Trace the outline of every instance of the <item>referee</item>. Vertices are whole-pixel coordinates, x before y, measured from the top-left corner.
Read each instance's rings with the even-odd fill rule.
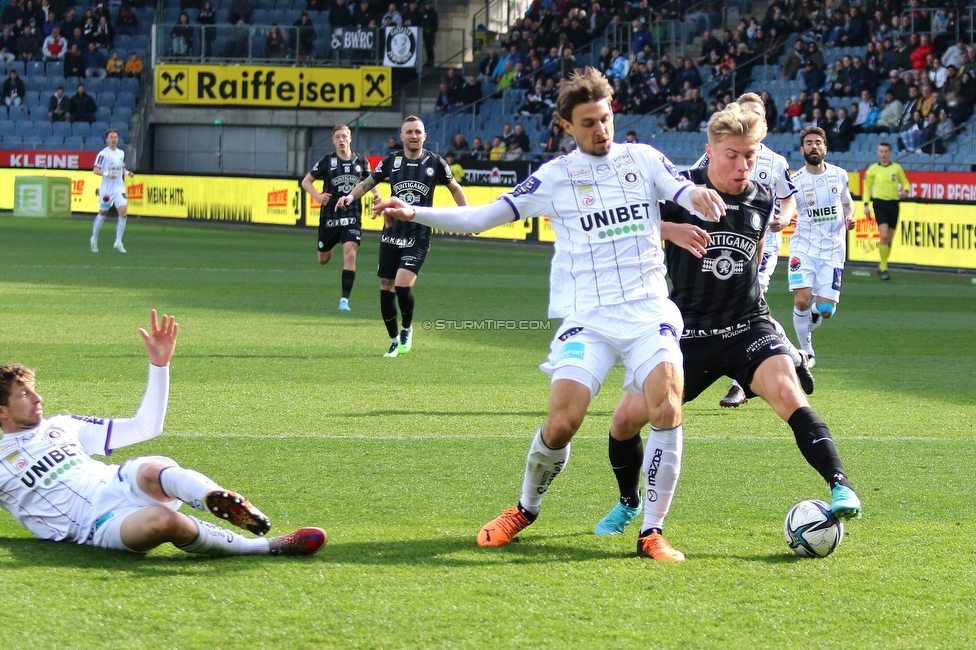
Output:
[[[412,346],[412,321],[415,303],[412,289],[429,251],[432,228],[418,223],[393,221],[387,223],[382,232],[379,250],[378,276],[381,284],[381,313],[390,338],[390,347],[383,356],[392,358],[408,353]],[[427,135],[423,121],[417,116],[408,116],[402,121],[400,137],[405,148],[390,153],[377,165],[376,169],[337,203],[337,209],[343,209],[375,188],[378,183],[389,180],[392,195],[413,206],[430,208],[433,204],[435,186],[439,183],[446,186],[458,206],[467,206],[467,201],[463,190],[453,175],[450,165],[440,156],[424,148]],[[402,325],[398,332],[398,304]]]
[[[874,211],[880,234],[879,248],[880,260],[878,273],[881,280],[886,281],[891,279],[888,270],[888,261],[899,214],[899,200],[909,197],[910,184],[902,167],[897,163],[890,162],[891,148],[889,143],[881,142],[878,146],[877,153],[879,162],[870,166],[866,171],[862,195],[864,199],[864,212],[867,218],[871,219],[871,209],[868,202],[873,198]]]

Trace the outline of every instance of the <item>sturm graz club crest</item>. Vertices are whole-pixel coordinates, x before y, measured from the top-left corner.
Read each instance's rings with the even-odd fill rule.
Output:
[[[413,30],[405,27],[389,28],[386,35],[386,44],[387,58],[395,65],[405,65],[409,63],[415,54],[417,45]]]

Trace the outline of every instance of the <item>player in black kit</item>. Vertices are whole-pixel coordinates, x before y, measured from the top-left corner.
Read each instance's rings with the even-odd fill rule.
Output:
[[[383,356],[394,357],[409,352],[412,346],[412,320],[414,308],[412,289],[429,250],[431,228],[418,223],[388,220],[381,234],[378,273],[381,285],[381,312],[391,340],[389,349]],[[457,205],[466,206],[467,202],[463,189],[454,178],[449,165],[441,156],[422,148],[427,137],[423,121],[415,116],[408,116],[402,121],[400,137],[404,145],[404,150],[391,152],[377,166],[374,172],[339,202],[338,208],[360,199],[382,181],[389,180],[392,194],[410,205],[432,207],[434,188],[438,182],[447,185]],[[402,328],[398,329],[397,303],[402,315]]]
[[[370,164],[365,157],[351,150],[351,129],[343,124],[334,126],[332,138],[336,151],[318,161],[303,179],[301,185],[321,206],[318,236],[318,262],[323,265],[330,261],[335,246],[341,242],[343,251],[342,296],[338,307],[340,311],[350,311],[349,298],[356,275],[356,258],[361,239],[361,226],[362,201],[351,202],[343,211],[336,208],[339,198],[348,194],[357,183],[367,178],[371,171]],[[324,180],[323,192],[317,192],[314,180]],[[374,204],[380,200],[379,192],[374,190]]]
[[[861,507],[847,477],[827,425],[810,407],[798,383],[791,359],[773,325],[757,278],[765,235],[775,198],[769,189],[748,180],[766,129],[761,118],[733,103],[708,121],[710,165],[686,173],[695,183],[718,191],[728,207],[725,216],[717,223],[704,223],[679,206],[669,202],[662,208],[663,236],[670,241],[666,253],[668,272],[673,285],[671,297],[683,314],[684,328],[681,340],[685,378],[683,401],[691,401],[723,375],[738,380],[749,396],[762,396],[794,432],[797,445],[808,463],[826,480],[832,492],[832,512],[837,518],[859,517]],[[644,400],[626,393],[613,416],[609,456],[621,490],[621,501],[596,528],[599,534],[619,533],[641,510],[638,491],[643,453],[639,432],[648,419]]]

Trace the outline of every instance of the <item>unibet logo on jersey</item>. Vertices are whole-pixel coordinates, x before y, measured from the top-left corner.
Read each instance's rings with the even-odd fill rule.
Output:
[[[632,221],[640,221],[650,218],[650,203],[640,203],[627,206],[621,206],[584,215],[580,219],[580,224],[583,230],[592,235],[594,231],[599,239],[613,238],[620,235],[633,233],[646,230],[643,223],[628,223]]]

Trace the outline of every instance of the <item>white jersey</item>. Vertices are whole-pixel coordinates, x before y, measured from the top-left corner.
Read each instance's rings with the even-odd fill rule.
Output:
[[[847,171],[833,164],[825,163],[826,171],[820,174],[812,174],[804,167],[792,177],[798,189],[796,229],[790,241],[790,253],[798,252],[815,259],[843,263],[846,258],[847,229],[844,207],[852,202],[849,190],[849,177]]]
[[[693,188],[693,184],[682,176],[663,154],[646,144],[614,144],[608,155],[600,157],[584,154],[578,150],[544,164],[510,193],[502,197],[515,211],[517,218],[525,219],[544,215],[548,217],[556,236],[551,267],[549,317],[562,318],[600,306],[612,305],[649,298],[666,298],[668,294],[660,232],[660,201],[677,199],[678,195]]]
[[[36,428],[14,434],[5,434],[0,441],[0,506],[38,538],[59,541],[65,540],[84,544],[95,522],[94,500],[101,486],[110,480],[114,480],[116,467],[92,459],[91,454],[109,455],[113,421],[75,416],[57,416],[50,419],[43,419]]]
[[[114,151],[107,147],[101,150],[97,156],[94,166],[99,167],[103,173],[99,191],[100,195],[111,195],[120,190],[125,191],[124,174],[125,166],[124,155],[124,151],[117,148]],[[117,178],[108,178],[109,175],[113,175]]]
[[[754,166],[750,173],[750,180],[758,184],[767,186],[772,190],[777,201],[784,200],[795,194],[797,190],[795,184],[791,178],[787,159],[761,143]],[[764,255],[773,254],[778,254],[782,243],[782,233],[767,229],[764,245]],[[709,157],[707,153],[701,156],[691,169],[703,168],[709,163]]]

